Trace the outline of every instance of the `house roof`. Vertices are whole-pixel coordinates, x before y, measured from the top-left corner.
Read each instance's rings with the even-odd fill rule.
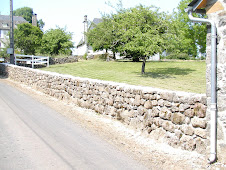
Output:
[[[95,28],[95,24],[96,25],[102,22],[102,19],[100,18],[94,18],[92,23],[91,24],[89,28],[89,30],[91,30]]]
[[[192,7],[193,9],[194,12],[196,9],[201,9],[206,7],[207,1],[208,0],[193,0],[188,6]]]
[[[224,10],[224,8],[221,2],[217,0],[194,0],[187,6],[197,13],[204,13],[208,14],[218,12],[216,11]]]
[[[94,29],[96,25],[102,22],[102,19],[100,18],[94,18],[89,27],[89,31],[90,30]],[[84,39],[83,37],[79,42],[77,46],[77,48],[85,44]]]
[[[3,22],[1,21],[5,22],[9,22],[10,20],[10,16],[8,15],[0,15],[0,21]],[[13,20],[16,22],[27,22],[23,17],[19,16],[13,16]]]
[[[8,15],[0,15],[0,29],[9,29],[10,20],[10,16]],[[14,25],[20,24],[23,23],[27,23],[27,22],[23,17],[19,16],[13,16]],[[7,24],[9,26],[5,27],[3,26],[3,24]]]

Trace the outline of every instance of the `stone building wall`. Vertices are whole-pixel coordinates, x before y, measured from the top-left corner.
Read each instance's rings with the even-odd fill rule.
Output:
[[[201,153],[205,154],[208,144],[208,139],[206,113],[206,108],[207,108],[205,95],[156,89],[148,87],[135,86],[119,83],[82,78],[64,75],[11,65],[4,64],[0,64],[0,75],[6,75],[11,79],[30,86],[35,89],[61,100],[65,100],[71,102],[76,105],[85,108],[91,109],[101,114],[107,115],[114,119],[118,119],[127,125],[136,129],[144,133],[158,142],[163,142],[175,147],[179,147],[186,150],[195,150]]]
[[[210,1],[209,5],[208,3],[207,5],[207,9],[211,7],[212,5],[217,3],[221,3],[222,7],[221,5],[222,9],[215,12],[208,13],[208,19],[215,21],[215,23],[217,27],[217,99],[218,111],[226,111],[226,0],[221,0],[215,1],[217,0],[213,1]],[[210,96],[211,98],[210,90],[211,86],[210,85],[211,81],[210,76],[211,78],[211,33],[209,29],[207,37],[207,57],[206,61],[207,67],[206,77],[207,83],[207,101],[209,107],[210,105]]]

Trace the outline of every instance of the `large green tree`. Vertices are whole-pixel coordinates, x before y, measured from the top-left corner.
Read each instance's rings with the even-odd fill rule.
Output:
[[[17,49],[25,54],[32,54],[34,55],[37,51],[41,44],[43,33],[39,28],[28,23],[22,23],[24,24],[20,24],[16,27],[18,28],[14,30],[14,38],[15,48],[17,48]]]
[[[63,54],[69,55],[73,52],[72,51],[71,49],[75,46],[73,46],[72,37],[72,33],[66,31],[66,30],[62,28],[58,28],[56,29],[51,29],[45,32],[42,39],[41,53],[52,55],[56,55]]]
[[[124,11],[123,11],[117,15],[115,15],[114,19],[117,23],[118,30],[116,34],[119,34],[120,40],[120,44],[122,44],[119,49],[119,52],[124,52],[128,55],[132,56],[134,58],[139,58],[143,59],[142,72],[143,74],[144,72],[146,58],[153,55],[157,53],[161,53],[164,49],[164,35],[166,31],[167,26],[164,20],[164,13],[160,13],[157,8],[153,7],[145,7],[141,5]]]

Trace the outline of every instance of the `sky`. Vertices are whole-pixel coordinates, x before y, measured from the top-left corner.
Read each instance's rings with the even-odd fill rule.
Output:
[[[45,23],[44,30],[45,31],[52,28],[56,28],[57,25],[62,28],[66,28],[66,30],[73,33],[73,41],[75,46],[78,44],[82,37],[83,33],[84,25],[83,26],[84,15],[88,15],[88,20],[91,21],[95,18],[101,18],[101,13],[109,13],[114,10],[110,6],[105,3],[108,1],[115,6],[119,0],[58,0],[13,0],[13,10],[23,7],[28,7],[33,8],[34,13],[36,13],[38,19],[42,19]],[[135,7],[137,5],[141,4],[147,6],[153,5],[159,7],[161,11],[167,11],[171,13],[179,4],[180,0],[122,0],[123,6],[125,8]],[[0,0],[0,15],[10,15],[10,0]]]

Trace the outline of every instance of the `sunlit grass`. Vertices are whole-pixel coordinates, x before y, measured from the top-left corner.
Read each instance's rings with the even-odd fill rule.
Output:
[[[205,79],[206,66],[204,61],[175,61],[153,62],[147,62],[145,71],[146,71],[145,75],[141,75],[141,62],[116,61],[108,62],[103,61],[99,60],[89,60],[85,61],[84,60],[74,63],[58,65],[52,65],[48,68],[42,68],[44,70],[81,77],[119,82],[135,85],[149,86],[158,88],[175,90],[191,92],[198,93],[206,93],[206,77]]]

